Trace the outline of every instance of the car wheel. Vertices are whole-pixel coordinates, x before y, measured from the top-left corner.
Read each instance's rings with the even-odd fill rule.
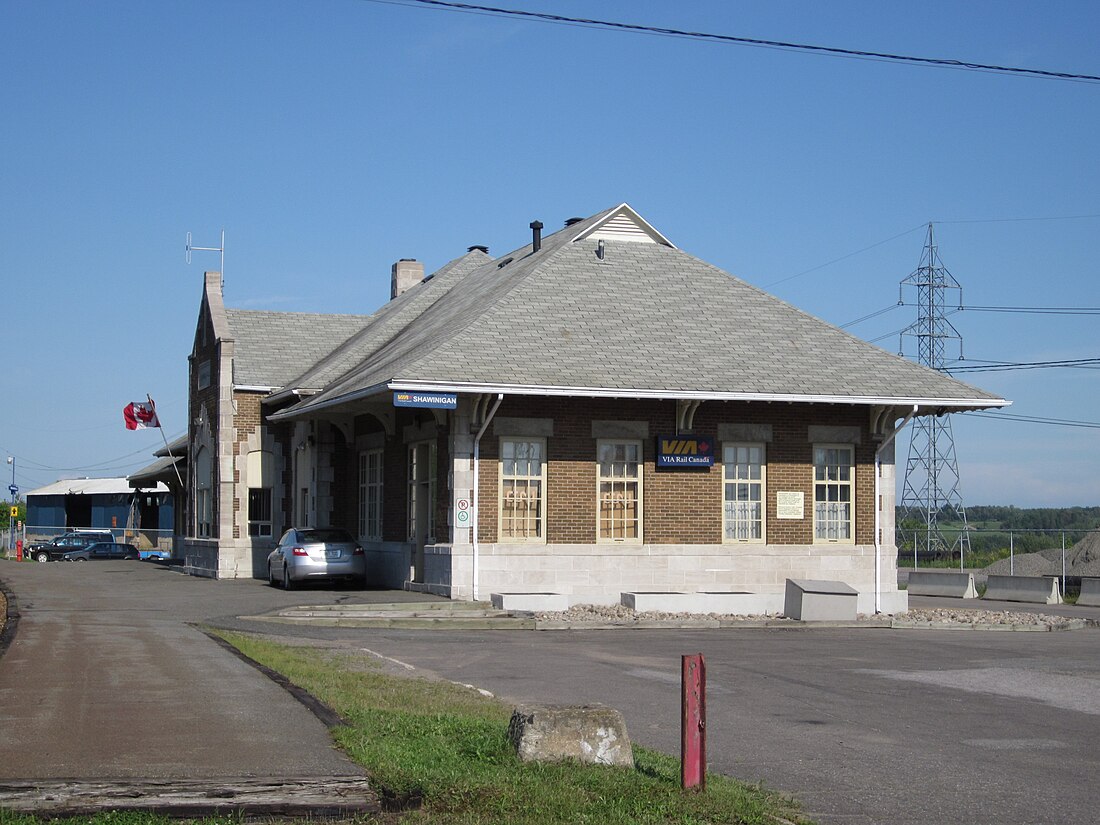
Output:
[[[47,552],[40,552],[35,555],[35,560],[40,563],[44,563],[49,562],[49,556]]]
[[[85,558],[78,558],[74,560],[72,561],[74,561],[82,563],[86,562],[88,560]]]
[[[294,589],[294,583],[290,576],[288,567],[284,565],[283,572],[283,590],[290,591]]]

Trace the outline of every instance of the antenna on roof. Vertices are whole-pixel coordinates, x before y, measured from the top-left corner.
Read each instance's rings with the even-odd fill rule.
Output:
[[[186,263],[191,264],[191,251],[206,251],[219,252],[220,256],[219,265],[219,271],[222,276],[222,281],[224,286],[224,258],[225,236],[225,230],[221,229],[220,242],[219,247],[201,247],[193,246],[192,241],[192,233],[188,232],[186,236],[185,257]]]

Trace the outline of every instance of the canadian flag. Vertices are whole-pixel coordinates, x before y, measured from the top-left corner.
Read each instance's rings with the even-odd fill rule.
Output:
[[[156,413],[154,401],[150,398],[145,402],[132,402],[123,409],[125,427],[129,430],[135,430],[149,428],[160,428],[160,423]]]

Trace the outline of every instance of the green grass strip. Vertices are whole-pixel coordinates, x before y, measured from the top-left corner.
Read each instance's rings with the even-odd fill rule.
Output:
[[[352,759],[364,766],[376,789],[386,798],[419,803],[419,809],[405,812],[401,823],[454,823],[458,825],[541,825],[596,823],[631,825],[730,823],[773,825],[779,822],[803,822],[792,803],[777,794],[721,776],[709,775],[705,793],[684,793],[679,787],[679,759],[636,746],[634,769],[585,765],[574,762],[520,763],[506,736],[511,706],[453,683],[384,674],[374,660],[362,655],[289,646],[246,635],[225,633],[220,634],[247,656],[279,672],[338,712],[350,724],[333,730],[333,737]]]

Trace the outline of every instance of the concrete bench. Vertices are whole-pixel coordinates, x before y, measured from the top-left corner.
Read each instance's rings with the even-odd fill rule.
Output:
[[[726,592],[701,592],[693,593],[671,592],[623,592],[620,598],[621,604],[638,612],[650,612],[654,611],[676,613],[739,615],[771,615],[781,613],[784,607],[783,595],[778,593]]]
[[[561,612],[569,609],[569,597],[563,594],[553,593],[535,593],[492,593],[490,597],[492,606],[497,610],[539,612]]]
[[[1060,593],[1058,579],[1034,576],[1017,576],[989,575],[987,579],[987,588],[983,598],[987,600],[1010,601],[1045,604],[1061,604],[1063,601]]]
[[[1080,593],[1076,604],[1084,606],[1100,606],[1100,578],[1094,578],[1082,577]]]
[[[966,599],[973,599],[978,598],[973,573],[914,571],[909,572],[907,591],[911,595],[951,597]]]
[[[784,603],[784,614],[789,618],[802,621],[855,621],[857,614],[857,604],[858,592],[848,584],[839,581],[797,580],[787,579]]]

